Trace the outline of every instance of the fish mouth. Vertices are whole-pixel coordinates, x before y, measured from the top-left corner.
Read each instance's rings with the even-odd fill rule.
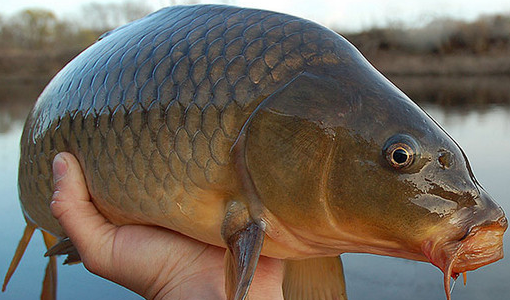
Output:
[[[461,273],[474,270],[499,260],[503,258],[503,235],[508,226],[507,218],[503,217],[498,220],[489,224],[472,227],[459,239],[453,240],[447,240],[444,238],[435,242],[431,241],[425,242],[422,247],[423,252],[427,257],[431,263],[440,268],[444,275],[444,286],[447,300],[451,300],[450,282],[452,278],[456,279]]]

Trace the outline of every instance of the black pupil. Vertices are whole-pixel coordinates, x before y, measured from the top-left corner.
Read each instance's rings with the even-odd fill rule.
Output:
[[[407,161],[409,156],[408,155],[407,151],[406,151],[403,149],[396,149],[393,153],[392,157],[395,162],[399,164],[403,164]]]

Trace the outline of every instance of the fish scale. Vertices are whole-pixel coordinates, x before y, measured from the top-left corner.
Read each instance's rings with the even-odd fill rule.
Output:
[[[19,179],[22,204],[27,218],[54,234],[63,237],[63,231],[48,211],[52,192],[51,161],[58,152],[68,151],[76,155],[82,166],[91,193],[97,206],[114,221],[155,224],[172,228],[176,213],[190,214],[197,209],[192,203],[206,193],[219,194],[235,193],[238,183],[234,180],[231,149],[243,125],[260,102],[291,78],[331,56],[338,58],[330,47],[320,48],[313,44],[318,38],[330,34],[333,41],[336,35],[311,22],[285,15],[264,11],[218,6],[199,6],[195,7],[174,7],[161,10],[145,18],[107,33],[60,72],[43,92],[29,118],[23,134]],[[115,211],[128,220],[112,216]]]

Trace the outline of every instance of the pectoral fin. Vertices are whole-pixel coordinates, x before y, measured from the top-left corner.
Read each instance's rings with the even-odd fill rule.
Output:
[[[228,300],[241,300],[246,299],[249,287],[253,278],[263,243],[264,235],[263,228],[253,220],[250,216],[246,206],[242,203],[238,202],[231,202],[227,210],[222,229],[222,236],[228,247],[225,256],[225,263],[226,291]]]
[[[347,300],[342,263],[340,257],[327,257],[323,258],[315,258],[303,260],[287,260],[285,263],[285,270],[283,287],[284,297],[287,300]]]
[[[44,256],[49,257],[57,255],[67,255],[67,257],[63,264],[73,264],[81,262],[80,256],[77,250],[69,238],[64,238],[60,240],[45,253]]]

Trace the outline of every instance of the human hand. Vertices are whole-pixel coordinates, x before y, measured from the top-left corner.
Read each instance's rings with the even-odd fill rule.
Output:
[[[225,249],[203,243],[180,234],[160,227],[137,225],[116,226],[103,217],[91,201],[83,174],[78,161],[71,153],[58,153],[53,162],[53,171],[55,186],[51,207],[52,212],[77,249],[84,265],[90,272],[115,282],[149,299],[225,299],[224,258]],[[263,299],[283,299],[282,287],[283,273],[283,263],[279,260],[260,256],[255,276],[250,289],[250,300]]]

